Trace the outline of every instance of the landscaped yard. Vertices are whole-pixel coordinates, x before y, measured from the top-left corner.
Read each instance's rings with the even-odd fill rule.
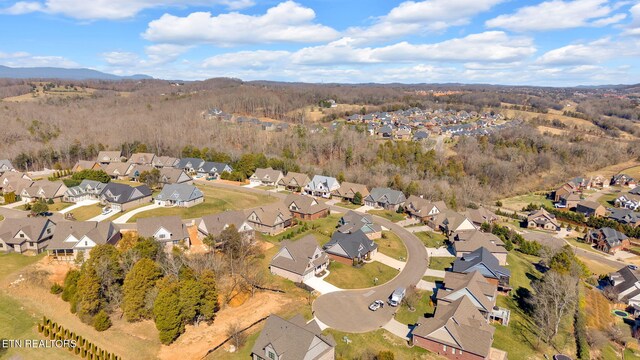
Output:
[[[440,233],[432,232],[418,232],[414,233],[424,244],[428,248],[438,248],[444,245],[444,244],[447,239],[445,235]]]
[[[337,344],[336,349],[336,359],[366,359],[371,358],[370,354],[377,354],[381,351],[390,350],[394,353],[395,359],[402,360],[433,359],[437,358],[434,354],[416,346],[409,348],[405,341],[390,333],[383,329],[361,334],[344,333],[331,329],[327,329],[324,333],[332,335]],[[348,341],[345,341],[345,336]]]
[[[357,205],[350,202],[347,202],[341,201],[334,204],[337,206],[353,210],[361,207],[363,205]]]
[[[368,213],[384,218],[393,222],[398,222],[404,220],[405,218],[404,214],[395,212],[396,211],[382,210],[369,210]]]
[[[513,197],[501,200],[502,202],[502,208],[511,210],[520,211],[530,203],[552,207],[553,207],[553,202],[549,199],[547,199],[545,195],[527,194]]]
[[[435,309],[431,299],[433,292],[427,291],[418,290],[418,294],[420,295],[420,299],[416,305],[414,311],[410,311],[406,305],[401,305],[396,314],[395,319],[400,322],[407,325],[422,322],[425,318],[425,314],[433,314]]]
[[[456,258],[454,257],[429,257],[429,269],[438,270],[444,270],[452,266],[453,261],[454,262]]]
[[[601,253],[592,247],[592,244],[585,243],[575,238],[567,238],[568,242],[572,245],[582,249],[597,253]]]
[[[615,193],[605,194],[603,195],[598,198],[598,202],[607,208],[612,207],[615,205],[613,201],[621,195],[621,193],[619,192],[613,192]]]
[[[329,265],[330,274],[324,280],[342,289],[355,289],[371,287],[385,283],[389,281],[397,275],[399,271],[395,269],[376,261],[364,264],[359,268],[334,261]],[[373,279],[377,278],[377,284]]]
[[[235,210],[246,209],[274,202],[278,199],[274,197],[260,194],[247,193],[198,184],[198,188],[202,191],[205,196],[205,202],[188,208],[175,207],[154,209],[135,215],[128,222],[134,222],[140,218],[144,218],[162,216],[177,215],[184,219],[191,219],[201,217],[204,215],[218,213],[228,210]]]
[[[429,282],[443,282],[444,280],[444,278],[433,276],[423,276],[422,280]]]
[[[95,217],[101,214],[103,206],[99,204],[93,204],[91,205],[83,206],[72,210],[71,212],[76,220],[81,221],[85,221]]]
[[[378,244],[378,251],[383,254],[399,260],[406,261],[407,255],[407,251],[405,246],[401,239],[393,232],[385,231],[382,235],[381,239],[375,240]]]
[[[320,245],[324,245],[330,240],[331,236],[335,230],[339,219],[342,216],[337,214],[333,214],[323,218],[311,221],[306,221],[308,231],[300,233],[298,232],[301,226],[301,223],[294,227],[278,235],[272,236],[260,234],[263,240],[273,243],[277,243],[287,238],[289,234],[293,234],[291,240],[297,240],[309,234],[314,234],[316,237]]]
[[[70,203],[56,202],[58,203],[51,204],[47,204],[49,211],[54,212],[56,212],[66,208],[73,205],[74,204]],[[18,209],[23,211],[27,211],[26,209],[26,205],[22,205],[17,208]]]
[[[507,259],[508,264],[506,267],[511,271],[510,284],[513,289],[520,287],[531,289],[530,282],[531,284],[531,277],[539,278],[540,274],[533,264],[539,261],[538,257],[523,254],[515,251],[508,252]]]

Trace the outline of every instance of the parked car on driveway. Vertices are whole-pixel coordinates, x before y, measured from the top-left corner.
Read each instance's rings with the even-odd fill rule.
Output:
[[[406,289],[401,287],[394,290],[394,291],[389,298],[388,302],[389,304],[390,305],[395,307],[399,306],[403,299],[406,293]]]
[[[374,311],[375,311],[384,306],[384,302],[380,300],[375,300],[374,302],[369,305],[369,310]]]

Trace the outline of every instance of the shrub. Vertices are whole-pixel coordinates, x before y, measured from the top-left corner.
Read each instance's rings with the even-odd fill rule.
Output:
[[[54,283],[51,287],[50,291],[52,295],[53,294],[59,294],[63,292],[63,290],[62,286],[57,283]]]
[[[110,328],[112,324],[112,323],[107,313],[103,310],[100,310],[94,318],[93,327],[98,331],[104,331]]]
[[[395,358],[394,353],[391,351],[385,350],[387,351],[380,351],[376,357],[374,358],[377,360],[394,360]]]

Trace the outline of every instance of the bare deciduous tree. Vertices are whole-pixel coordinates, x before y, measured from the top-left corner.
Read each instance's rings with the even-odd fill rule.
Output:
[[[548,343],[553,339],[558,332],[561,321],[565,315],[572,313],[578,297],[578,278],[570,275],[560,274],[554,271],[550,271],[545,274],[543,278],[534,282],[532,285],[534,292],[535,303],[533,310],[533,318],[538,328],[540,338]]]

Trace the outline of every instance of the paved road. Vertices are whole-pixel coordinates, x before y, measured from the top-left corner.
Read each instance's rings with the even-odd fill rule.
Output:
[[[420,239],[406,229],[388,220],[377,216],[373,216],[374,221],[382,226],[387,228],[399,236],[407,248],[408,257],[404,269],[393,279],[385,284],[368,289],[352,290],[343,290],[329,293],[322,295],[315,300],[312,307],[314,315],[318,320],[330,327],[344,332],[361,333],[378,329],[389,323],[397,309],[387,305],[375,312],[368,310],[369,304],[375,300],[381,300],[385,301],[396,288],[401,287],[407,288],[418,283],[424,275],[428,267],[427,251]],[[268,192],[263,190],[209,182],[213,186],[255,193],[268,194],[275,197],[284,198],[287,194]],[[344,212],[347,210],[336,206],[330,206],[331,211]]]

